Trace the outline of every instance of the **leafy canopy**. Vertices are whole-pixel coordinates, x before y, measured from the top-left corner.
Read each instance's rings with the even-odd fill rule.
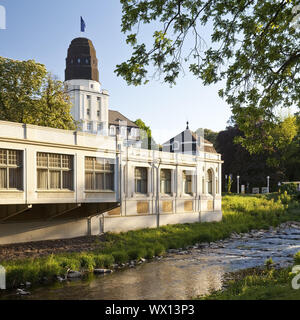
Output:
[[[18,61],[0,57],[0,120],[45,126],[63,129],[68,129],[72,130],[76,129],[76,125],[70,113],[71,107],[68,96],[64,89],[63,83],[53,78],[47,71],[44,65],[37,63],[32,60],[26,61]]]
[[[117,65],[115,72],[126,80],[128,84],[137,85],[149,82],[148,70],[152,67],[164,78],[164,82],[174,85],[185,62],[189,63],[189,70],[206,85],[225,80],[225,86],[219,93],[231,107],[235,121],[244,133],[244,145],[252,152],[259,152],[263,149],[271,147],[269,139],[263,145],[259,142],[263,136],[270,133],[279,121],[275,111],[278,107],[300,106],[299,70],[300,66],[300,29],[297,23],[297,6],[300,0],[128,0],[120,0],[123,9],[122,24],[122,31],[127,34],[127,43],[132,46],[132,55],[127,61]],[[152,23],[156,29],[153,34],[153,41],[150,45],[138,40],[143,25]],[[211,29],[209,44],[203,40],[208,28]],[[192,48],[187,40],[193,38]],[[184,55],[187,46],[189,51]]]

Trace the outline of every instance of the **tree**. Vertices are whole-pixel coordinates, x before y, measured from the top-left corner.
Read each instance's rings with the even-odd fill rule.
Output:
[[[145,124],[141,119],[137,119],[135,122],[136,125],[141,129],[140,132],[140,138],[143,143],[142,147],[150,150],[151,149],[157,149],[156,144],[153,138],[152,137],[152,133],[150,127]]]
[[[215,132],[209,129],[204,129],[204,138],[210,142],[216,147],[216,141],[218,134],[218,132]]]
[[[18,61],[0,57],[0,120],[45,126],[64,129],[68,129],[72,130],[76,129],[76,125],[70,113],[71,105],[67,94],[64,89],[62,82],[55,79],[48,73],[44,65],[37,63],[33,60],[25,61]]]
[[[225,79],[227,84],[219,93],[231,107],[235,121],[244,133],[243,141],[245,146],[251,153],[263,151],[273,146],[274,140],[262,141],[262,137],[269,134],[277,126],[279,121],[275,111],[278,107],[287,107],[293,105],[300,107],[300,80],[299,76],[300,64],[300,27],[295,22],[299,0],[166,0],[120,0],[123,9],[122,24],[122,32],[127,34],[127,43],[133,47],[133,54],[127,61],[117,65],[115,72],[126,80],[128,84],[138,85],[148,82],[148,71],[152,65],[155,71],[162,75],[167,83],[174,84],[184,66],[185,62],[189,63],[189,70],[206,85],[212,84]],[[154,24],[153,41],[150,45],[138,40],[143,24]],[[211,26],[210,43],[204,40],[203,36]],[[191,50],[189,39],[194,39]]]

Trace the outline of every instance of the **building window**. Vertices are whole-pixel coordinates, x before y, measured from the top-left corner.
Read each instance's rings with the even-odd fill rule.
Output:
[[[136,167],[135,170],[135,192],[138,193],[147,194],[147,168],[143,167]]]
[[[211,169],[210,168],[207,172],[206,176],[207,184],[207,193],[212,194],[213,194],[213,174]]]
[[[77,60],[78,64],[82,63],[81,62],[81,59],[79,57]]]
[[[92,130],[92,122],[88,122],[87,125],[87,131],[91,132]]]
[[[23,186],[22,187],[23,163],[23,155],[22,151],[14,150],[0,149],[0,189],[13,189],[22,190]]]
[[[185,194],[192,194],[192,173],[188,171],[183,171],[183,190]]]
[[[92,157],[85,157],[85,190],[95,190],[99,191],[108,190],[114,191],[114,165],[111,160],[107,159]]]
[[[97,132],[101,132],[103,127],[102,124],[103,123],[98,123],[97,126]]]
[[[73,156],[69,155],[46,153],[37,152],[37,189],[44,190],[54,190],[61,189],[73,190]]]
[[[91,83],[91,89],[95,88],[94,87],[93,83],[92,85]],[[89,63],[88,61],[87,63]]]
[[[97,117],[100,117],[100,110],[97,110]]]
[[[87,109],[87,115],[90,116],[90,109]]]
[[[171,192],[171,170],[169,169],[162,169],[160,173],[160,192],[163,194],[170,194]]]
[[[116,130],[115,126],[110,126],[110,135],[116,135]]]

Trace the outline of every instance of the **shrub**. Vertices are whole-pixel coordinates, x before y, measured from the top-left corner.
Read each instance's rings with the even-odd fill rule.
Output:
[[[287,183],[289,184],[284,184],[280,187],[279,192],[280,193],[282,194],[286,192],[288,193],[286,194],[293,195],[297,194],[298,190],[297,189],[297,185],[294,183]]]
[[[158,243],[157,242],[154,246],[154,252],[155,256],[160,256],[164,254],[166,250],[164,246],[162,244]]]
[[[89,270],[89,271],[94,269],[95,265],[95,262],[93,256],[89,254],[81,254],[79,258],[80,262],[80,266],[82,269]]]
[[[115,260],[113,256],[109,254],[99,254],[94,256],[95,266],[97,268],[109,267],[112,266]]]
[[[144,258],[147,254],[147,253],[145,248],[135,248],[128,251],[128,253],[129,259],[134,260]]]
[[[121,264],[121,263],[125,263],[127,262],[129,258],[127,253],[124,251],[114,251],[116,252],[112,252],[112,255],[116,263]]]
[[[151,247],[147,248],[147,250],[145,258],[150,259],[151,259],[155,256],[155,252],[154,248],[149,248]]]

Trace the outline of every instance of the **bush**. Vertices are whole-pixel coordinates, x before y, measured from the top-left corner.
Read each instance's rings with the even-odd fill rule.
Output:
[[[128,255],[130,260],[137,260],[143,258],[147,255],[146,249],[144,248],[135,248],[130,250],[129,249]]]
[[[155,256],[159,256],[163,255],[166,251],[165,247],[161,244],[160,243],[156,243],[154,246],[154,254]]]
[[[298,193],[297,186],[297,184],[293,183],[287,183],[289,184],[284,184],[280,187],[279,192],[279,193],[283,194],[283,193],[287,192],[287,194],[292,195],[294,195]]]
[[[154,248],[147,248],[147,252],[145,258],[150,259],[151,259],[155,256],[155,252]]]
[[[99,254],[94,256],[95,266],[97,268],[109,267],[112,266],[115,260],[113,256],[114,255],[106,254]]]
[[[94,269],[95,265],[94,257],[92,255],[86,254],[81,254],[79,258],[80,262],[80,267],[83,269],[88,270],[90,271]]]
[[[124,251],[114,251],[116,252],[112,252],[112,255],[116,263],[121,264],[121,263],[125,263],[127,262],[129,258],[127,253]]]

